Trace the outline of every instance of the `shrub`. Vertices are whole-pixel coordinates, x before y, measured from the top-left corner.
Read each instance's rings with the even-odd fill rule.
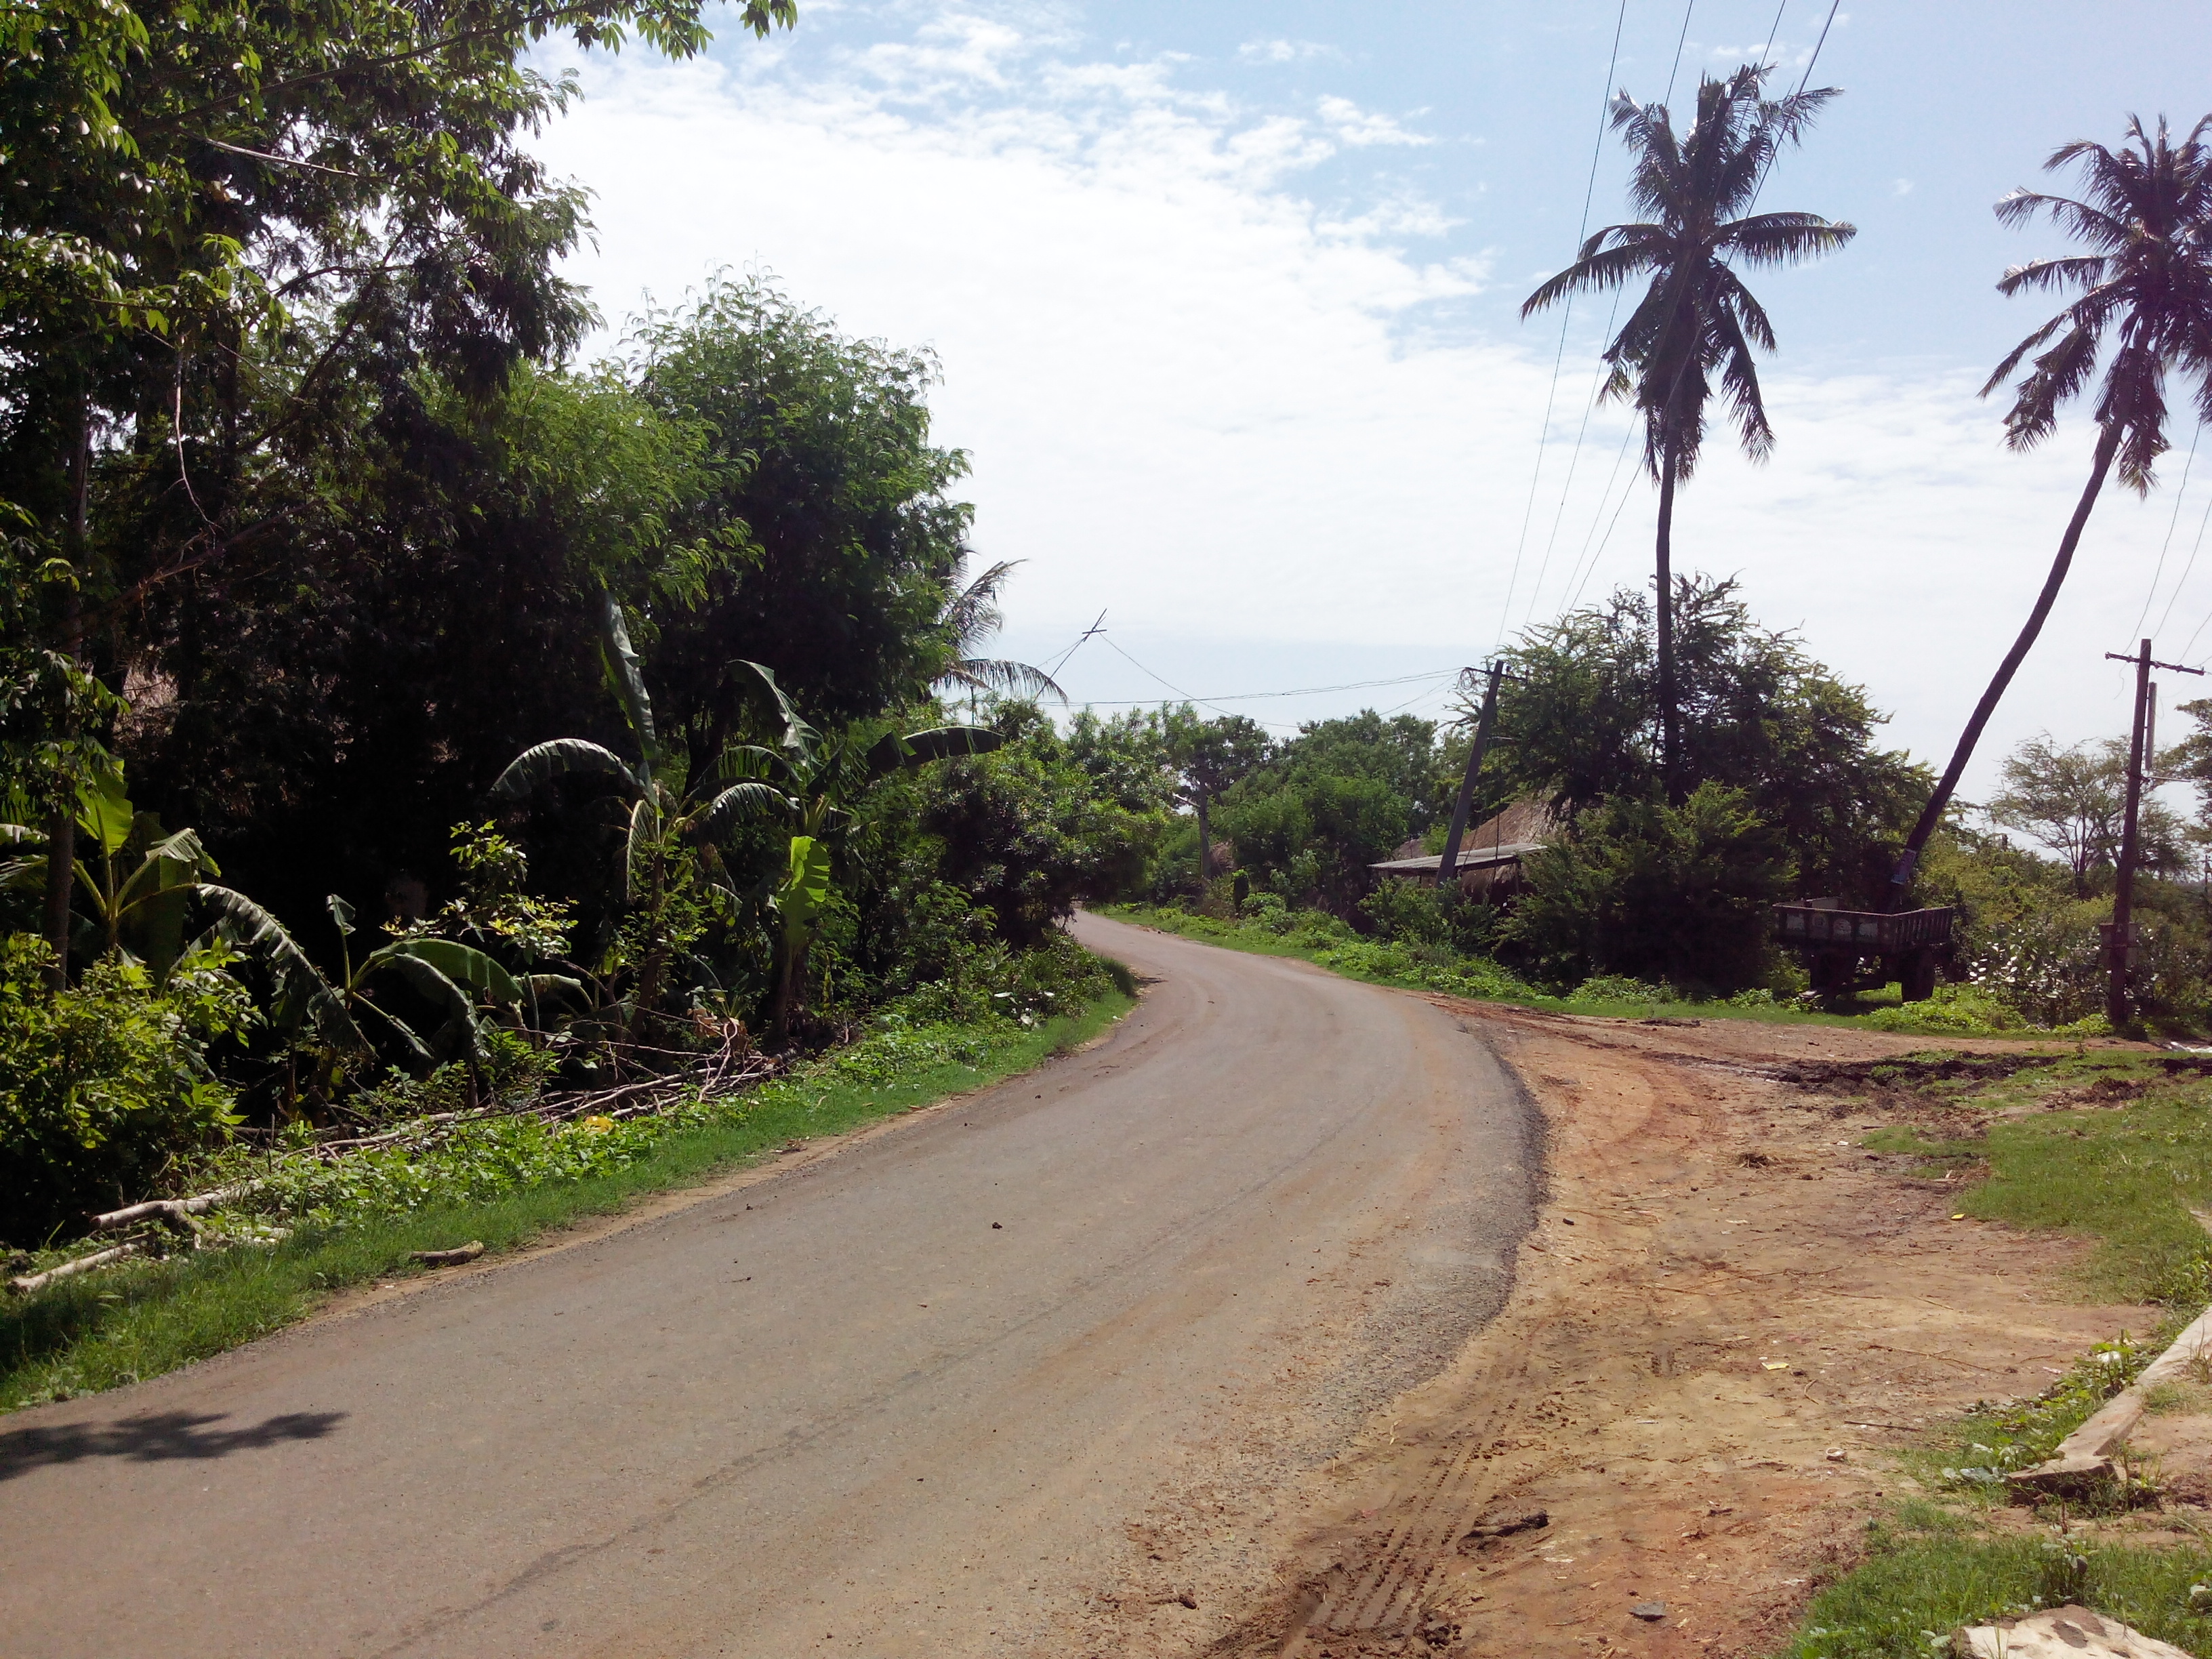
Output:
[[[173,1158],[222,1140],[235,1120],[231,1095],[209,1072],[204,1050],[210,1041],[242,1031],[252,1018],[247,993],[228,972],[228,951],[204,950],[184,957],[159,993],[144,968],[116,957],[96,962],[75,988],[49,995],[41,984],[49,951],[40,940],[18,934],[0,945],[0,1240],[18,1245],[42,1243],[80,1227],[88,1213],[147,1196]]]
[[[1615,797],[1583,822],[1576,834],[1531,854],[1527,866],[1530,890],[1501,932],[1537,973],[1557,982],[1577,983],[1596,973],[1734,990],[1763,981],[1769,954],[1770,906],[1787,895],[1795,872],[1780,835],[1751,810],[1745,791],[1703,784],[1678,808],[1650,798]]]

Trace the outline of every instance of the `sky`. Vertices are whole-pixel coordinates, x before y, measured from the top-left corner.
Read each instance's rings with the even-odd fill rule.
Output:
[[[1448,715],[1455,672],[1571,605],[1650,579],[1656,503],[1619,409],[1593,403],[1610,301],[1521,319],[1519,304],[1589,230],[1626,216],[1624,154],[1601,120],[1612,89],[1688,111],[1699,76],[1770,60],[1777,88],[1842,88],[1759,200],[1851,222],[1857,238],[1826,261],[1751,276],[1780,338],[1761,370],[1778,447],[1754,466],[1718,431],[1676,508],[1675,566],[1738,579],[1755,615],[1869,691],[1893,744],[1939,765],[2038,590],[2088,468],[2087,414],[2027,455],[2002,447],[2000,398],[1976,396],[1993,365],[2056,306],[1995,292],[2007,264],[2066,250],[2054,228],[2002,228],[1990,207],[2069,138],[2118,143],[2130,112],[2190,125],[2212,105],[2212,16],[2197,0],[1949,0],[1912,6],[1815,0],[1621,0],[1045,3],[1020,0],[801,0],[799,27],[763,44],[726,24],[703,59],[548,56],[585,94],[536,142],[554,168],[592,190],[596,236],[568,262],[608,319],[599,351],[646,301],[670,307],[717,270],[762,272],[848,333],[934,352],[933,437],[969,454],[977,562],[1018,559],[999,650],[1059,668],[1073,701],[1109,709],[1187,695],[1279,728],[1362,708]],[[2106,492],[2052,620],[1985,737],[1963,793],[1985,795],[2011,746],[2044,731],[2068,742],[2125,732],[2130,669],[2103,657],[2150,635],[2165,660],[2212,660],[2212,443],[2191,477],[2195,429],[2185,416],[2151,496]],[[2164,675],[2165,708],[2212,690]]]

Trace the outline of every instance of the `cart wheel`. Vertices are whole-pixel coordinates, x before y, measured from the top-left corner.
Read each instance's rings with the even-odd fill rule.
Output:
[[[1839,994],[1850,977],[1851,959],[1833,952],[1822,951],[1813,956],[1808,964],[1808,975],[1811,989],[1823,996],[1832,996]]]
[[[1926,1001],[1933,997],[1937,980],[1937,963],[1933,951],[1920,949],[1909,953],[1903,961],[1900,976],[1902,1000],[1906,1002]]]

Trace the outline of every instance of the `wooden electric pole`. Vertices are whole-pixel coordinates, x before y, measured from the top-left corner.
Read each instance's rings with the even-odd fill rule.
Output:
[[[1456,883],[1458,857],[1467,830],[1478,775],[1492,738],[1500,682],[1504,673],[1503,660],[1493,660],[1488,670],[1476,729],[1462,782],[1457,795],[1437,876],[1437,885],[1440,890]]]
[[[2129,763],[2126,782],[2122,842],[2118,863],[2114,909],[2108,935],[2106,1015],[2115,1033],[2127,1024],[2130,1016],[2130,970],[2134,944],[2133,888],[2139,849],[2139,818],[2145,768],[2147,732],[2151,729],[2155,688],[2149,678],[2152,668],[2201,675],[2204,670],[2153,660],[2150,639],[2143,639],[2136,654],[2106,653],[2108,659],[2134,662],[2136,671]],[[2148,757],[2154,769],[2155,756]]]

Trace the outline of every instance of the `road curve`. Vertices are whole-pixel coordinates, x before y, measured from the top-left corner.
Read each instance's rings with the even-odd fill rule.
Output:
[[[953,1656],[1080,1650],[1079,1607],[1163,1559],[1145,1542],[1188,1517],[1202,1483],[1220,1549],[1244,1537],[1236,1495],[1325,1458],[1389,1394],[1428,1375],[1501,1303],[1538,1174],[1533,1113],[1508,1073],[1448,1014],[1418,999],[1085,916],[1078,934],[1153,981],[1141,1006],[1096,1048],[836,1152],[621,1231],[323,1320],[148,1384],[0,1419],[0,1650],[12,1659],[281,1656]]]

